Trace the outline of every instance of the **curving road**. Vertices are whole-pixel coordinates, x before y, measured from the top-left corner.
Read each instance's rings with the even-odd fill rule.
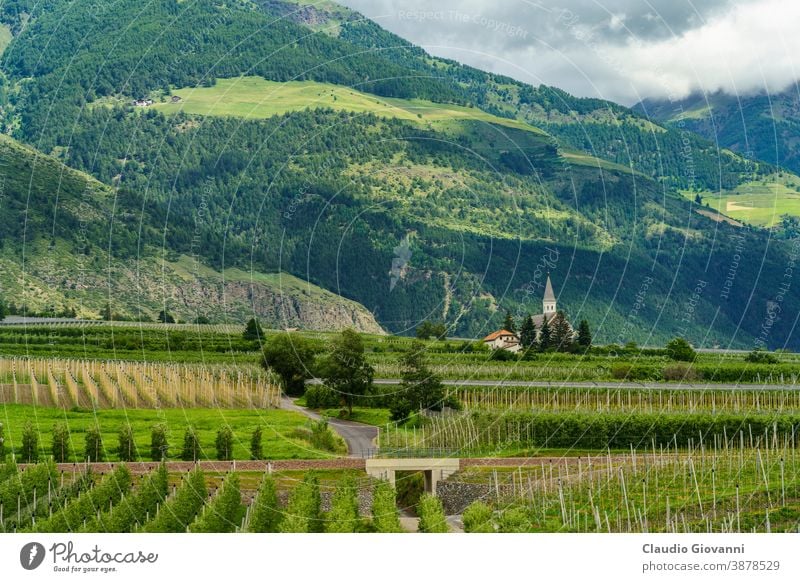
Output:
[[[330,427],[345,440],[348,448],[348,456],[360,458],[369,456],[370,450],[376,448],[375,441],[378,435],[378,428],[374,426],[330,417],[328,421]],[[298,412],[314,420],[319,420],[323,418],[318,413],[298,405],[284,395],[281,400],[281,408]]]

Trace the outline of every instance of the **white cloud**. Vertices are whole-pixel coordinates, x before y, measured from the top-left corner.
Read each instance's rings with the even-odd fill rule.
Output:
[[[731,94],[745,94],[765,90],[772,92],[781,91],[797,80],[800,54],[800,4],[792,0],[762,0],[758,2],[737,6],[727,13],[712,19],[703,25],[666,40],[648,43],[632,38],[624,47],[608,47],[609,54],[625,65],[619,74],[628,81],[633,89],[643,96],[681,98],[696,90],[711,92],[722,90]]]
[[[562,0],[558,3],[528,0],[441,0],[432,6],[428,0],[340,0],[376,19],[381,25],[437,54],[532,83],[558,86],[577,95],[598,96],[632,105],[644,97],[679,98],[691,92],[723,90],[735,94],[782,90],[798,78],[800,51],[800,2],[794,0],[608,0],[589,2],[585,0]],[[479,23],[488,21],[510,25],[505,28],[490,27]],[[416,11],[429,11],[427,18],[408,17]],[[511,24],[525,34],[509,34]]]

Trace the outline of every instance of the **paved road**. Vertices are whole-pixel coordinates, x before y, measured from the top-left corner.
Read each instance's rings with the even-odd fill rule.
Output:
[[[348,447],[348,453],[350,457],[357,457],[359,458],[367,456],[370,449],[375,449],[376,446],[374,442],[378,435],[378,431],[377,427],[360,423],[338,419],[329,418],[329,426],[344,439]],[[319,420],[321,416],[315,412],[303,407],[297,405],[289,398],[284,396],[281,401],[281,408],[295,411],[315,420]]]

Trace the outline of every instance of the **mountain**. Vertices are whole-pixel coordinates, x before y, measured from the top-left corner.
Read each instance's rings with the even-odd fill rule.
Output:
[[[0,136],[0,197],[4,210],[0,215],[0,288],[3,298],[20,310],[52,315],[73,310],[78,317],[96,318],[107,304],[111,304],[117,318],[154,319],[165,306],[178,318],[188,322],[201,315],[218,322],[237,321],[256,315],[271,326],[334,329],[349,327],[372,333],[382,333],[381,327],[364,307],[284,273],[258,274],[231,268],[221,272],[205,266],[192,257],[158,249],[138,248],[136,233],[142,228],[156,232],[138,222],[135,212],[138,201],[122,196],[98,181],[6,136]]]
[[[800,172],[800,95],[796,84],[779,93],[761,93],[753,95],[730,95],[721,91],[709,94],[697,93],[678,101],[646,100],[636,105],[633,109],[657,122],[691,132],[749,158],[766,161],[795,173]]]
[[[534,87],[431,56],[353,12],[328,2],[315,8],[302,3],[271,1],[115,2],[112,10],[91,0],[17,0],[3,4],[0,19],[14,36],[2,55],[2,122],[5,132],[109,194],[84,238],[74,218],[53,215],[53,196],[60,194],[55,174],[34,206],[17,206],[7,220],[24,224],[26,213],[43,217],[4,239],[3,256],[21,271],[56,250],[47,285],[75,269],[68,261],[79,258],[86,243],[107,253],[85,270],[113,289],[114,308],[133,314],[140,303],[151,313],[167,299],[173,311],[225,313],[229,294],[181,282],[179,275],[198,278],[192,271],[267,285],[283,272],[300,301],[305,284],[330,301],[350,302],[350,319],[372,317],[389,332],[408,333],[423,319],[445,319],[452,335],[481,336],[497,328],[507,309],[519,316],[539,312],[545,276],[550,270],[560,304],[573,320],[588,318],[599,341],[655,343],[683,334],[699,345],[796,345],[792,319],[776,308],[800,300],[800,288],[783,283],[796,246],[761,229],[741,226],[685,198],[680,191],[726,184],[733,188],[778,171],[768,163],[751,161],[696,136],[661,126],[624,107],[605,101],[575,98],[553,87]],[[267,296],[240,291],[238,295],[251,311],[280,311]],[[59,295],[62,307],[79,306],[93,292],[77,287]],[[331,327],[320,311],[314,327]],[[166,293],[149,281],[171,285]]]

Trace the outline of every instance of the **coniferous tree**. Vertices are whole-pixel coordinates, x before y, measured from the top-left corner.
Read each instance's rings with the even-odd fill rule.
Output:
[[[258,319],[252,317],[247,323],[244,331],[243,336],[245,340],[258,341],[264,338],[264,332]]]
[[[233,451],[234,437],[233,432],[229,425],[225,425],[218,430],[216,437],[215,443],[217,455],[217,459],[224,461],[232,460],[233,456]]]
[[[70,455],[69,430],[64,423],[57,423],[53,426],[52,435],[52,448],[51,448],[53,459],[58,463],[63,463],[69,461]]]
[[[39,457],[39,440],[38,431],[28,419],[23,428],[21,443],[21,451],[20,451],[23,462],[34,463],[38,461]]]
[[[200,457],[200,448],[198,435],[193,427],[190,426],[185,429],[182,451],[181,452],[181,459],[184,461],[198,461]]]
[[[592,343],[592,337],[588,321],[584,319],[580,321],[577,338],[577,343],[583,350],[587,350],[591,347]]]
[[[120,461],[129,462],[136,460],[136,451],[132,428],[130,424],[127,423],[119,427],[118,438],[118,454]]]
[[[522,347],[527,349],[533,347],[536,342],[536,326],[530,314],[527,314],[523,322],[520,331],[520,343]]]
[[[100,428],[96,425],[88,428],[85,434],[85,442],[84,457],[91,462],[103,462],[105,455]]]
[[[503,328],[507,331],[514,333],[516,332],[516,326],[513,319],[511,312],[507,311],[504,319]]]
[[[161,310],[158,315],[158,321],[162,323],[175,323],[175,320],[171,313],[165,310]]]
[[[257,426],[254,430],[251,437],[250,447],[251,459],[254,460],[258,460],[263,459],[264,456],[262,439],[263,435],[263,431],[261,426]]]
[[[551,345],[557,350],[563,352],[567,352],[571,351],[573,343],[573,331],[563,311],[558,311],[552,320],[551,335]]]
[[[151,433],[151,444],[150,448],[151,454],[151,460],[160,462],[168,456],[169,447],[167,439],[167,432],[165,424],[158,424],[153,426]]]
[[[542,327],[539,334],[539,350],[543,352],[548,351],[552,346],[552,333],[551,329],[550,324],[546,316],[543,319]]]

